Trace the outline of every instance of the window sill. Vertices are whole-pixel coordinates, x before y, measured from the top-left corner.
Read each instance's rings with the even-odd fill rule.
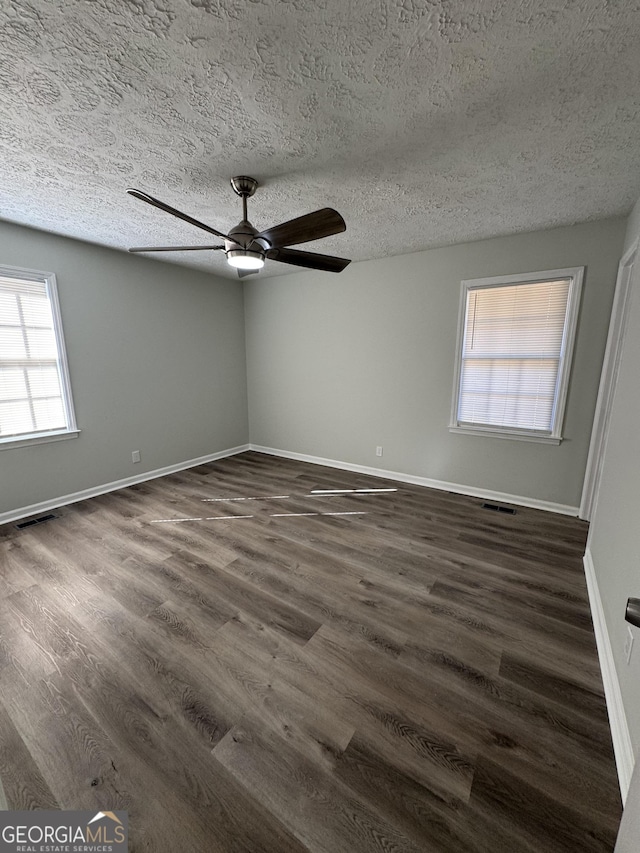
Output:
[[[492,428],[485,428],[478,426],[449,425],[449,431],[455,433],[505,439],[557,445],[561,444],[562,438],[538,433],[522,431],[511,431]]]
[[[37,444],[50,443],[65,440],[77,438],[81,431],[77,429],[68,430],[53,432],[34,434],[30,436],[19,436],[14,438],[0,439],[0,451],[3,450],[25,447]]]

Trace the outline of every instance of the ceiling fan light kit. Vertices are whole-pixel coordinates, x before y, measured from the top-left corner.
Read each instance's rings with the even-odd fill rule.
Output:
[[[238,269],[251,270],[260,270],[264,265],[264,255],[254,251],[235,249],[230,249],[226,252],[228,263],[232,266]]]
[[[256,191],[259,182],[249,176],[237,176],[231,179],[231,187],[242,199],[243,217],[239,224],[225,234],[168,205],[140,190],[128,189],[130,195],[176,217],[223,239],[224,246],[139,247],[129,249],[131,253],[162,251],[192,251],[221,250],[225,252],[229,265],[236,268],[240,277],[258,272],[264,265],[266,258],[306,268],[339,273],[349,264],[350,260],[333,256],[291,249],[289,246],[319,239],[346,231],[346,225],[341,215],[331,208],[324,208],[259,232],[248,220],[247,201]]]

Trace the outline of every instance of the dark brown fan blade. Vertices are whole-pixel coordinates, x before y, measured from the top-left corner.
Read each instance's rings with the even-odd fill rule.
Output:
[[[306,268],[339,273],[351,262],[350,260],[334,256],[290,249],[286,248],[270,249],[265,255],[270,259],[289,264],[301,266]]]
[[[193,218],[162,202],[146,193],[136,189],[130,188],[126,192],[134,197],[160,209],[186,222],[224,239],[226,239],[227,235]]]
[[[246,277],[246,276],[259,273],[261,271],[258,269],[237,269],[238,277],[241,278]]]
[[[268,244],[266,248],[277,248],[311,241],[336,234],[346,230],[346,225],[341,215],[336,211],[330,208],[324,208],[265,230],[256,235],[256,241],[264,240]]]
[[[129,253],[152,252],[190,251],[209,250],[223,250],[225,246],[173,246],[171,247],[136,247],[128,249]]]

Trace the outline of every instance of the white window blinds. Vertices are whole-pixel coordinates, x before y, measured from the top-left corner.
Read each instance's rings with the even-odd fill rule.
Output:
[[[462,335],[455,426],[485,428],[550,436],[559,436],[559,417],[566,391],[567,357],[568,345],[572,339],[576,312],[572,306],[575,276],[567,275],[546,280],[524,281],[511,280],[494,284],[465,282],[466,297]]]
[[[41,274],[38,278],[33,274],[24,272],[23,277],[16,271],[16,275],[0,270],[0,442],[69,430],[75,428],[74,424],[55,295],[55,282],[52,275]]]

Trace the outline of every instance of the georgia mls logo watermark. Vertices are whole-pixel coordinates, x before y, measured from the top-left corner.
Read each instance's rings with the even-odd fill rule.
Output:
[[[10,811],[0,812],[0,853],[128,853],[128,812],[98,811],[62,811],[44,810],[40,811]]]

